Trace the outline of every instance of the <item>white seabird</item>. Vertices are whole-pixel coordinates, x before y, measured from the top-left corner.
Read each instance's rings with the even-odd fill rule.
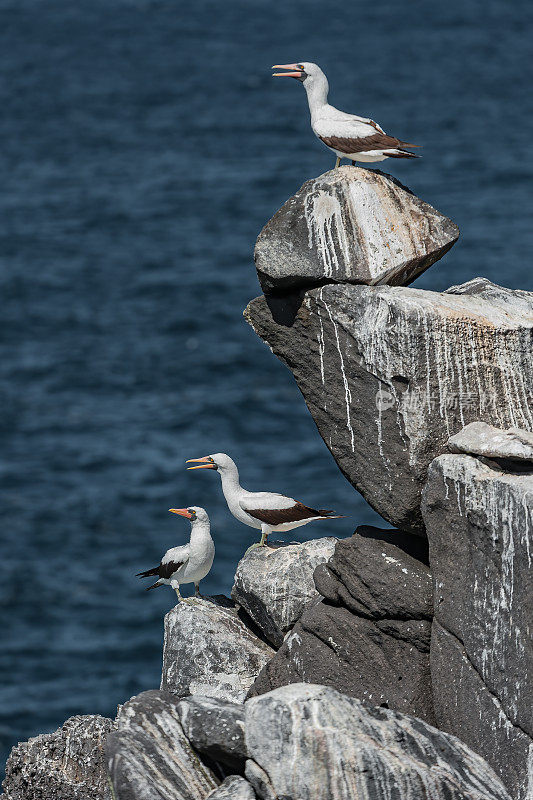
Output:
[[[267,545],[270,532],[285,532],[307,524],[314,520],[339,518],[334,512],[321,509],[315,510],[292,498],[274,492],[249,492],[240,486],[238,469],[235,463],[227,454],[219,453],[208,456],[189,460],[185,463],[194,463],[198,464],[187,469],[209,469],[218,471],[221,478],[223,493],[230,511],[237,520],[253,528],[260,529],[262,534],[259,546]]]
[[[137,574],[137,577],[159,576],[157,581],[146,589],[149,590],[162,585],[170,585],[175,591],[179,601],[194,602],[194,598],[182,598],[179,588],[181,584],[194,583],[196,596],[200,596],[199,589],[200,582],[209,573],[214,559],[215,551],[214,543],[210,533],[210,522],[207,512],[201,507],[192,506],[187,508],[177,509],[169,509],[170,512],[180,515],[190,520],[191,524],[190,540],[188,544],[170,549],[166,552],[158,566]]]
[[[275,65],[271,68],[289,70],[282,73],[275,73],[273,77],[292,77],[302,82],[306,91],[311,117],[311,126],[314,133],[337,157],[335,167],[339,165],[342,158],[368,163],[382,161],[388,158],[415,158],[420,157],[404,149],[418,146],[387,135],[379,125],[371,119],[343,112],[328,103],[329,85],[326,76],[319,66],[309,61],[284,65]]]

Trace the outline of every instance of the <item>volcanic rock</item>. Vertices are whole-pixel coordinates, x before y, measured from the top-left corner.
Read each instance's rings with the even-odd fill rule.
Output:
[[[330,688],[316,685],[296,684],[247,701],[245,705],[246,743],[250,758],[246,766],[246,777],[262,800],[351,800],[358,798],[417,800],[509,800],[509,796],[489,765],[459,740],[440,731],[413,717],[381,708],[367,706]]]
[[[202,763],[185,736],[180,723],[177,707],[178,701],[168,693],[152,690],[136,696],[122,706],[117,719],[117,730],[108,737],[106,748],[109,772],[116,800],[203,800],[217,784],[210,770]]]
[[[308,181],[284,205],[265,226],[258,237],[255,250],[255,261],[259,279],[265,293],[321,284],[325,282],[338,283],[407,285],[447,252],[459,237],[459,230],[452,221],[418,198],[391,176],[379,171],[344,166]]]
[[[113,728],[113,720],[96,715],[72,716],[55,732],[34,737],[13,747],[6,765],[6,776],[3,783],[3,800],[42,800],[48,798],[55,800],[109,800],[110,794],[105,767],[104,746],[107,735]]]
[[[249,688],[264,665],[273,654],[273,650],[253,633],[240,618],[232,602],[223,596],[207,599],[195,599],[194,603],[179,603],[165,615],[165,631],[161,688],[179,696],[199,694],[236,702],[242,702]]]
[[[313,573],[316,566],[327,561],[333,555],[336,540],[331,537],[313,540],[300,544],[292,544],[276,548],[265,547],[252,549],[242,558],[237,567],[232,594],[233,600],[243,608],[260,628],[265,637],[277,648],[281,645],[286,634],[300,617],[308,604],[319,597],[313,581]]]
[[[491,764],[513,795],[524,800],[533,796],[533,585],[531,578],[533,550],[533,472],[507,472],[467,455],[442,455],[431,464],[424,496],[424,517],[427,527],[435,592],[435,612],[431,648],[431,670],[436,719],[439,727],[458,736]]]
[[[256,800],[256,796],[250,784],[243,778],[237,775],[230,775],[217,788],[207,796],[206,800]]]
[[[450,438],[448,444],[451,451],[455,453],[466,453],[493,459],[533,462],[533,433],[517,429],[502,430],[483,422],[472,422],[455,435]]]
[[[230,769],[236,772],[243,772],[246,755],[244,740],[244,712],[242,704],[219,700],[213,697],[204,697],[197,695],[182,700],[178,705],[178,712],[181,724],[185,734],[196,751],[216,762],[220,762]]]
[[[260,673],[249,694],[253,696],[290,683],[307,682],[329,685],[348,695],[396,710],[413,714],[431,722],[433,718],[429,664],[429,652],[433,606],[431,578],[426,564],[427,548],[419,537],[397,531],[385,531],[362,525],[353,537],[338,542],[331,560],[315,569],[315,584],[325,600],[308,608],[278,652]]]
[[[447,450],[447,440],[470,422],[484,420],[499,427],[533,430],[533,293],[511,291],[479,279],[441,294],[403,287],[330,285],[308,291],[302,296],[253,300],[244,314],[254,329],[292,371],[320,433],[346,477],[387,521],[401,529],[424,533],[419,503],[431,459]]]

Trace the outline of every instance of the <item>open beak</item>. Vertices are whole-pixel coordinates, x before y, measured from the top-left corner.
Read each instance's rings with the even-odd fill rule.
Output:
[[[271,69],[278,69],[289,70],[288,72],[276,73],[273,74],[273,77],[286,77],[301,78],[304,72],[299,68],[298,64],[294,63],[295,64],[278,65],[274,65]]]
[[[174,508],[170,508],[169,512],[180,515],[188,519],[192,519],[192,515],[191,514],[188,510],[187,508],[178,509]]]
[[[207,457],[192,459],[186,461],[185,463],[197,463],[197,466],[187,467],[188,470],[201,469],[216,469],[216,465],[209,459],[211,458],[207,456]]]

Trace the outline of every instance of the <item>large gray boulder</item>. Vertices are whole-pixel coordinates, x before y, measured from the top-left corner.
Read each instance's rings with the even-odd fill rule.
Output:
[[[533,584],[532,577],[533,537],[533,472],[506,472],[468,455],[442,455],[431,464],[424,499],[424,516],[428,534],[435,592],[435,615],[431,647],[431,669],[436,719],[439,727],[458,736],[490,763],[514,796],[524,799],[533,797]]]
[[[336,540],[332,538],[324,538],[278,547],[255,548],[247,553],[238,564],[232,594],[233,600],[244,609],[259,627],[265,637],[277,648],[281,645],[286,634],[294,625],[310,602],[319,598],[313,579],[313,572],[318,565],[327,561],[333,555]]]
[[[223,596],[207,599],[197,599],[192,603],[179,603],[166,614],[161,689],[182,697],[199,694],[237,702],[243,702],[249,688],[274,651],[253,633],[240,618],[232,602]]]
[[[428,568],[422,559],[428,556],[425,542],[418,536],[362,526],[353,537],[338,542],[332,559],[315,570],[316,587],[325,600],[308,608],[273,659],[267,664],[250,690],[250,697],[287,684],[305,682],[329,685],[348,695],[420,717],[431,723],[433,719],[429,657],[433,603],[431,579]]]
[[[96,715],[72,716],[55,732],[37,736],[15,746],[12,750],[6,765],[6,775],[3,786],[5,800],[93,800],[111,800],[105,766],[104,748],[106,737],[113,727],[113,720]]]
[[[244,741],[244,710],[242,704],[196,695],[180,701],[178,705],[178,715],[185,735],[196,751],[207,757],[213,762],[222,763],[226,767],[236,772],[243,772],[246,755]]]
[[[472,422],[450,438],[448,444],[451,451],[457,453],[465,453],[492,459],[507,461],[516,461],[533,463],[533,433],[517,429],[502,430],[484,422]]]
[[[392,177],[379,171],[344,166],[308,181],[284,205],[265,226],[258,238],[255,250],[255,261],[259,279],[265,293],[330,282],[407,285],[445,253],[457,240],[460,231],[452,221],[418,198]]]
[[[182,730],[177,707],[178,701],[167,693],[151,690],[140,694],[123,705],[117,718],[117,729],[108,737],[106,747],[108,769],[114,792],[114,800],[202,800],[217,786],[217,782],[208,768],[202,763]]]
[[[533,430],[533,406],[531,400],[533,385],[533,293],[511,291],[479,279],[442,293],[400,287],[329,285],[305,292],[304,296],[253,300],[244,314],[254,329],[291,370],[322,436],[345,476],[386,520],[403,530],[424,532],[419,503],[431,459],[446,451],[448,439],[471,421],[484,420],[497,426]]]
[[[376,800],[495,800],[511,800],[489,765],[459,740],[435,729],[418,719],[381,708],[367,706],[332,689],[315,685],[299,684],[282,688],[247,702],[245,728],[249,760],[246,766],[246,777],[262,800],[353,800],[361,798]]]

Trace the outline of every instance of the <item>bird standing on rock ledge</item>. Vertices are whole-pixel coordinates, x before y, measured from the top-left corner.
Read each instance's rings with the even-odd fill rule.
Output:
[[[177,509],[169,509],[170,512],[180,515],[190,520],[191,524],[191,532],[189,544],[169,549],[165,554],[157,567],[137,574],[137,577],[145,577],[158,576],[157,581],[146,589],[149,590],[162,585],[170,585],[175,591],[180,602],[195,603],[194,598],[183,598],[180,593],[179,586],[186,583],[194,583],[196,597],[201,596],[199,592],[199,583],[209,573],[214,559],[215,551],[214,543],[210,533],[210,521],[207,513],[203,508],[192,506],[187,508]]]
[[[338,167],[342,158],[352,159],[352,166],[355,161],[366,162],[378,162],[390,158],[415,158],[420,157],[404,149],[418,147],[386,134],[380,126],[372,120],[343,112],[330,105],[327,101],[329,86],[326,76],[319,66],[309,61],[284,65],[274,65],[272,69],[290,70],[282,73],[274,73],[274,77],[292,77],[302,82],[306,91],[311,117],[311,126],[314,133],[337,157],[335,167]]]
[[[189,460],[185,463],[194,463],[198,464],[187,469],[209,469],[218,471],[221,478],[223,492],[229,509],[235,518],[252,528],[261,529],[261,541],[251,547],[268,545],[268,536],[272,531],[285,532],[304,525],[315,520],[340,518],[331,511],[313,509],[289,497],[277,493],[267,492],[250,492],[242,488],[239,481],[239,474],[236,464],[227,454],[218,453],[209,456]]]

